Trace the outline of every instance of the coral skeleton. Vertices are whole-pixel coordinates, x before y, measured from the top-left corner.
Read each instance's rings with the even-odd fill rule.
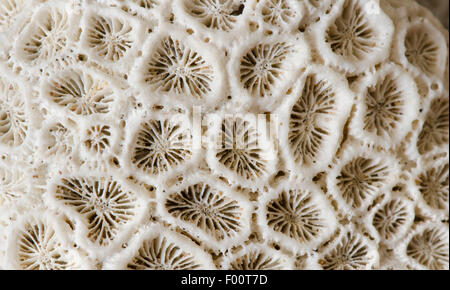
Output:
[[[307,270],[449,269],[449,44],[448,21],[442,23],[417,0],[0,0],[0,269],[33,270],[108,269],[127,270]],[[448,1],[427,1],[429,6],[439,2],[448,10]]]

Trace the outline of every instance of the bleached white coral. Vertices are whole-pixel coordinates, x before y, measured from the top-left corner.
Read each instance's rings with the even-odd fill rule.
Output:
[[[269,176],[274,172],[275,152],[269,141],[267,136],[260,130],[261,124],[257,123],[262,121],[244,116],[225,115],[222,119],[218,120],[210,129],[210,136],[211,143],[208,149],[206,160],[213,171],[220,173],[227,177],[231,183],[252,187],[257,186],[257,183],[263,183],[265,178]]]
[[[449,210],[449,165],[448,156],[445,156],[432,161],[427,158],[420,158],[420,167],[413,172],[414,192],[418,201],[418,206],[427,212],[427,214],[438,218],[448,218]]]
[[[4,81],[0,78],[0,144],[10,146],[18,146],[22,144],[27,136],[27,132],[30,125],[26,113],[26,99],[23,95],[17,84],[13,82]]]
[[[145,228],[130,244],[126,249],[110,259],[105,264],[105,269],[151,270],[191,270],[200,269],[204,270],[215,269],[211,257],[199,247],[182,235],[156,224],[145,226]]]
[[[418,150],[420,154],[425,154],[438,147],[443,147],[448,144],[449,136],[449,100],[448,96],[437,97],[431,100],[425,118],[422,128],[418,136],[416,145]]]
[[[213,81],[212,72],[212,68],[197,53],[187,49],[179,42],[169,37],[161,42],[161,48],[156,53],[149,63],[147,71],[145,75],[146,81],[164,91],[173,92],[180,94],[187,92],[195,96],[201,96],[211,91],[209,83]],[[179,50],[182,53],[178,54]]]
[[[387,64],[378,70],[375,74],[367,76],[357,83],[355,87],[357,91],[358,99],[355,116],[351,128],[352,132],[356,135],[372,143],[384,146],[394,146],[403,139],[410,129],[415,118],[419,112],[419,98],[418,91],[411,76],[395,65]]]
[[[237,244],[246,238],[249,234],[250,211],[251,207],[250,203],[241,197],[231,189],[224,187],[216,181],[212,180],[208,182],[204,176],[186,176],[187,181],[173,187],[166,193],[159,192],[160,197],[158,207],[160,214],[173,224],[179,224],[193,235],[199,238],[208,246],[217,249],[222,249]]]
[[[153,38],[150,39],[146,47],[147,52],[144,56],[137,70],[134,71],[133,78],[139,82],[144,90],[152,90],[168,97],[171,96],[181,100],[189,104],[198,103],[209,103],[216,100],[221,96],[217,96],[222,85],[223,72],[221,70],[221,61],[214,47],[207,48],[205,44],[200,45],[200,40],[196,39],[192,36],[174,27],[161,28],[161,32]]]
[[[99,255],[102,251],[104,252],[118,246],[123,235],[126,231],[142,217],[142,206],[139,202],[139,196],[132,190],[128,184],[112,176],[91,173],[89,176],[71,175],[54,178],[48,187],[48,191],[46,197],[49,203],[53,206],[59,207],[61,206],[69,212],[71,217],[77,221],[78,242],[83,245],[87,244],[96,249],[95,255]]]
[[[405,239],[397,250],[400,256],[406,260],[411,266],[417,269],[422,269],[437,270],[448,269],[449,265],[449,241],[448,226],[441,223],[426,223],[418,226],[416,230],[414,231]]]
[[[228,0],[201,0],[187,1],[183,0],[184,10],[190,15],[195,18],[208,28],[225,31],[232,30],[236,22],[236,17],[242,8],[240,1]]]
[[[305,14],[303,6],[300,1],[282,0],[264,0],[266,1],[261,1],[256,5],[256,9],[257,13],[261,15],[262,21],[271,28],[283,30],[288,31],[291,29],[296,29],[299,22]]]
[[[377,265],[379,258],[377,250],[373,243],[353,229],[344,229],[342,233],[336,238],[334,242],[329,245],[320,256],[319,263],[324,270],[341,270],[370,269]]]
[[[84,15],[81,25],[83,29],[80,39],[82,48],[94,59],[106,67],[110,67],[114,64],[116,67],[121,66],[120,71],[127,73],[129,69],[130,63],[129,59],[137,56],[137,51],[136,47],[142,45],[143,25],[140,21],[127,15],[122,11],[116,8],[96,10],[90,11],[91,6],[85,6],[89,12]]]
[[[244,246],[246,247],[236,253],[227,255],[222,263],[221,268],[227,270],[288,270],[293,269],[293,259],[266,246],[254,244]]]
[[[132,165],[146,174],[157,178],[177,168],[179,168],[194,160],[195,154],[192,143],[192,131],[190,127],[181,120],[176,120],[165,117],[159,117],[155,116],[155,118],[137,119],[135,120],[137,127],[130,135],[129,146],[129,155],[125,162],[131,162]]]
[[[392,247],[393,246],[408,233],[413,222],[414,218],[414,203],[406,197],[391,193],[393,194],[383,202],[376,206],[368,216],[368,222],[373,229],[379,241],[388,247]]]
[[[233,269],[237,270],[312,269],[448,269],[449,77],[448,32],[430,12],[411,0],[0,0],[0,269],[73,269],[186,270]]]
[[[281,67],[286,55],[290,48],[286,43],[277,43],[274,45],[266,45],[260,44],[256,46],[243,57],[240,70],[240,76],[241,82],[245,88],[247,88],[251,93],[263,97],[266,89],[268,92],[273,85],[273,80],[279,79],[280,75],[282,71]]]
[[[283,80],[288,72],[289,56],[296,52],[294,46],[286,42],[276,42],[274,43],[259,43],[245,53],[245,54],[242,58],[239,69],[239,76],[242,86],[252,95],[258,97],[263,97],[271,94],[273,88]]]
[[[87,39],[88,37],[89,46],[97,51],[97,55],[102,56],[106,59],[112,61],[116,61],[123,57],[132,44],[132,40],[130,39],[131,29],[133,28],[125,26],[127,24],[115,19],[106,19],[100,16],[98,16],[91,19],[93,23],[88,33]]]
[[[342,208],[348,210],[349,213],[354,214],[361,210],[366,210],[366,207],[381,193],[392,188],[398,180],[399,176],[399,170],[397,161],[391,155],[368,151],[363,151],[359,152],[350,146],[345,151],[342,157],[331,171],[327,177],[327,183],[328,189],[338,202]]]
[[[352,104],[352,95],[346,83],[335,73],[323,67],[317,66],[311,66],[293,87],[287,90],[285,103],[277,112],[281,117],[283,123],[280,136],[287,146],[283,148],[289,169],[301,172],[303,174],[314,175],[328,165],[336,151],[337,144],[341,138],[341,133]],[[289,115],[283,113],[288,111]]]
[[[110,146],[110,142],[111,130],[109,126],[107,125],[94,125],[96,126],[91,126],[87,131],[87,137],[84,143],[88,150],[93,151],[102,154],[106,148]]]
[[[308,249],[314,249],[319,244],[330,237],[334,230],[336,225],[336,220],[332,209],[318,188],[311,184],[305,182],[289,188],[281,188],[273,192],[262,197],[259,203],[258,220],[258,224],[261,228],[265,240],[273,240],[288,248],[294,249],[298,251],[305,251]]]
[[[1,164],[3,165],[0,168],[0,206],[8,206],[14,201],[29,194],[30,187],[29,183],[29,179],[27,175],[19,171],[14,167],[18,164],[12,164],[9,162]]]
[[[117,226],[131,219],[133,215],[134,199],[127,193],[122,191],[121,187],[117,182],[110,180],[101,180],[97,181],[83,178],[79,179],[73,178],[68,179],[64,178],[58,186],[55,194],[55,198],[64,202],[65,205],[72,206],[81,214],[85,215],[89,220],[89,233],[88,237],[100,245],[107,244],[113,239],[117,231]]]
[[[30,21],[20,34],[15,42],[15,57],[16,65],[22,65],[37,73],[40,69],[63,66],[72,61],[69,51],[71,41],[74,35],[73,26],[76,21],[68,12],[68,5],[61,2],[41,6],[33,15]]]
[[[52,164],[57,165],[64,163],[68,159],[76,158],[79,146],[78,142],[78,136],[76,133],[76,127],[69,120],[62,120],[59,118],[50,118],[41,124],[42,129],[37,136],[35,136],[38,143],[35,150],[38,155],[38,160],[53,159]]]
[[[91,267],[81,256],[66,239],[65,231],[67,231],[67,225],[64,225],[59,221],[58,216],[45,214],[41,212],[34,212],[22,218],[13,224],[9,234],[8,247],[8,255],[12,264],[7,266],[15,269],[32,270],[53,270],[76,269],[87,269]]]
[[[281,91],[300,70],[305,67],[310,57],[308,44],[301,35],[292,35],[292,36],[276,34],[263,39],[257,36],[261,33],[254,32],[246,43],[238,45],[232,48],[231,59],[229,66],[231,80],[237,85],[231,91],[233,95],[245,97],[250,102],[258,104],[259,103],[266,108],[275,103],[280,96]]]
[[[333,7],[329,15],[323,15],[315,30],[315,36],[316,44],[325,63],[346,71],[351,73],[360,72],[387,59],[391,45],[394,32],[394,27],[392,21],[378,6],[377,1],[367,0],[341,0]]]
[[[14,28],[15,25],[19,25],[16,23],[22,19],[19,16],[28,5],[32,4],[33,0],[4,0],[0,2],[0,32],[4,32]]]
[[[448,55],[448,51],[445,47],[446,40],[440,32],[427,18],[415,17],[409,21],[405,21],[398,27],[401,29],[397,35],[396,46],[393,53],[398,61],[412,72],[416,74],[424,74],[428,76],[434,76],[442,79],[445,71]]]
[[[153,8],[157,5],[158,1],[154,0],[132,0],[132,2],[133,2],[143,8],[144,8],[148,9]]]
[[[82,71],[78,69],[68,69],[70,70],[60,71],[49,77],[43,84],[41,93],[42,97],[50,103],[52,107],[55,107],[68,113],[72,112],[77,115],[107,114],[112,111],[112,104],[114,101],[113,91],[109,82],[98,75],[87,71]]]

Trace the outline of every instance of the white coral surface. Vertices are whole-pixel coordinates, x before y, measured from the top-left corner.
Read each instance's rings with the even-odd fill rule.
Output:
[[[449,269],[449,33],[427,9],[410,0],[0,0],[0,269],[239,269],[243,270],[294,269],[352,270],[357,269]]]

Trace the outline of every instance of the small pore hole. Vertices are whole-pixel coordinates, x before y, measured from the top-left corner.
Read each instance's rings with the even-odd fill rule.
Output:
[[[249,25],[249,27],[252,32],[256,31],[259,27],[259,26],[258,24],[254,22],[250,22]]]
[[[242,14],[245,7],[244,3],[243,5],[242,3],[238,8],[231,13],[232,16],[238,16]]]
[[[119,161],[116,157],[112,157],[110,160],[110,162],[111,166],[120,167],[120,165]]]
[[[77,57],[79,61],[84,62],[87,60],[87,56],[83,54],[79,54]]]

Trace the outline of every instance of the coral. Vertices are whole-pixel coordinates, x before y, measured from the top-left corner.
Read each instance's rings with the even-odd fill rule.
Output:
[[[91,20],[91,26],[87,32],[88,45],[95,50],[97,55],[109,61],[118,61],[123,57],[130,48],[133,43],[131,36],[132,32],[132,27],[128,24],[116,18],[105,18],[101,16],[93,16]]]
[[[172,195],[166,201],[165,206],[170,214],[178,218],[193,224],[200,229],[212,235],[217,239],[221,239],[227,236],[232,235],[240,230],[241,226],[239,219],[239,206],[237,202],[227,198],[221,193],[213,189],[209,185],[200,183],[188,187],[180,192]]]
[[[211,90],[211,83],[214,78],[214,70],[203,58],[199,53],[191,49],[178,40],[169,36],[161,40],[160,44],[145,66],[145,72],[143,76],[146,82],[157,90],[179,94],[183,94],[190,95],[197,98],[200,98],[208,94]]]
[[[271,249],[264,248],[263,245],[249,244],[246,249],[239,252],[233,255],[230,255],[226,257],[224,262],[222,268],[229,270],[278,270],[287,269],[292,267],[292,261],[287,257]]]
[[[167,120],[152,120],[142,124],[136,136],[135,144],[133,145],[132,162],[138,167],[152,174],[159,174],[168,170],[182,163],[189,158],[192,154],[189,143],[190,133],[178,124],[172,124]]]
[[[236,22],[236,17],[240,7],[239,1],[229,0],[199,0],[187,1],[183,0],[186,12],[195,18],[208,28],[225,31],[229,31],[232,30]]]
[[[342,270],[365,269],[370,269],[375,264],[378,257],[374,253],[373,246],[364,238],[361,235],[348,232],[343,235],[335,246],[329,249],[329,250],[319,261],[323,269],[328,270]]]
[[[214,270],[310,270],[449,269],[448,247],[449,193],[449,34],[429,10],[410,0],[0,0],[0,269]],[[166,281],[169,288],[180,279]]]
[[[107,245],[114,239],[122,225],[130,221],[135,215],[134,210],[136,206],[134,197],[132,193],[124,191],[119,183],[110,178],[102,178],[98,179],[92,178],[75,178],[62,178],[54,194],[54,198],[62,202],[64,205],[72,208],[87,220],[88,233],[87,237],[93,242],[100,245]]]
[[[246,55],[242,58],[240,68],[240,80],[243,86],[253,95],[262,97],[270,93],[272,89],[285,72],[283,69],[283,64],[291,48],[288,43],[280,42],[281,43],[267,44],[259,44],[248,51]]]
[[[110,109],[110,104],[113,100],[112,92],[107,81],[99,79],[88,73],[75,70],[71,70],[60,73],[56,76],[48,81],[48,83],[44,88],[44,92],[45,97],[55,104],[68,110],[73,112],[78,115],[103,114],[109,113]]]

